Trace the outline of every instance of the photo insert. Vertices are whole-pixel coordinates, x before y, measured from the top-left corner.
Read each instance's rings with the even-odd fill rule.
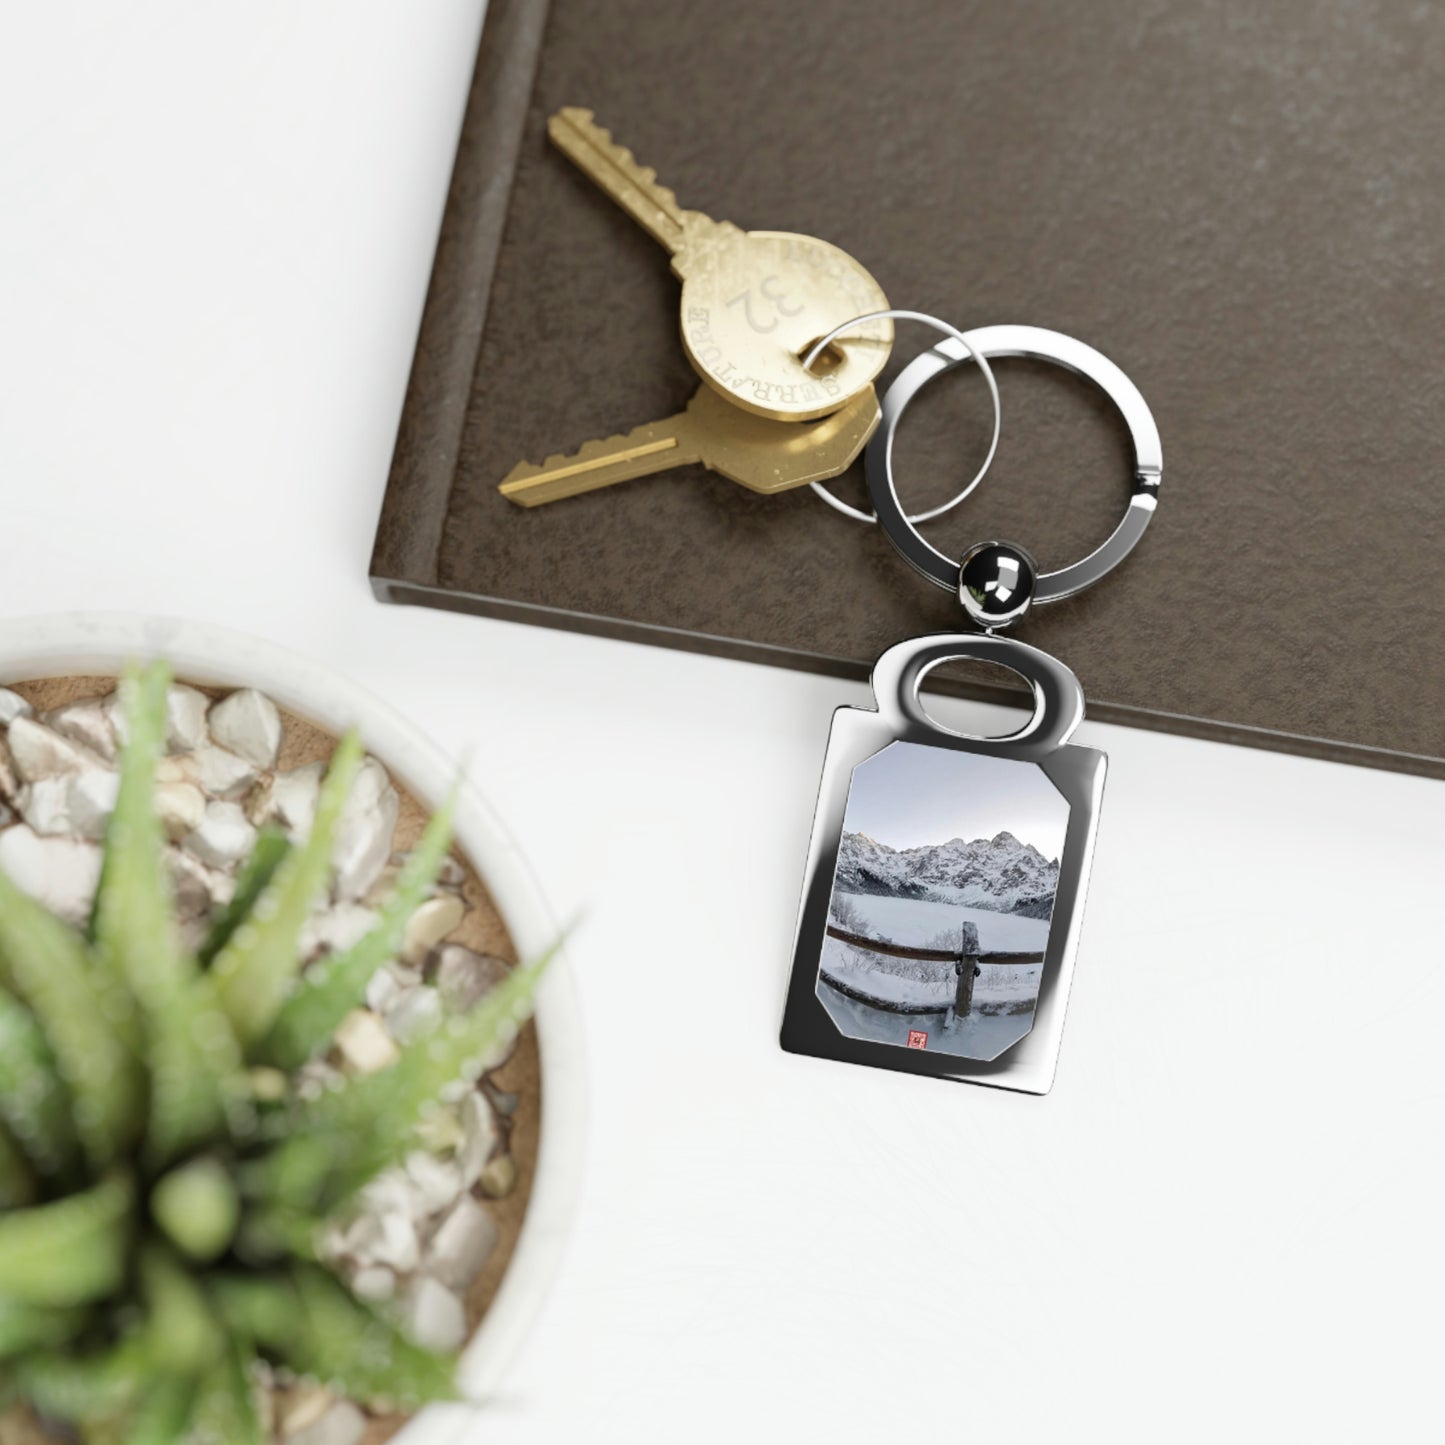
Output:
[[[818,996],[840,1031],[848,1037],[986,1061],[999,1057],[1032,1029],[1068,819],[1069,805],[1037,764],[897,741],[855,768],[850,785],[817,987]]]

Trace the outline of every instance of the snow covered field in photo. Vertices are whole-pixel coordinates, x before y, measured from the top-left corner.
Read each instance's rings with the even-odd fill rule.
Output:
[[[892,942],[917,947],[949,947],[958,937],[958,923],[971,920],[978,928],[981,948],[985,951],[1042,952],[1047,939],[1048,920],[1029,918],[950,902],[874,895],[857,895],[839,892],[834,895],[834,909],[837,913],[840,903],[862,920],[864,926],[853,930]],[[939,941],[948,934],[947,942]]]
[[[1033,1014],[995,1015],[972,1013],[968,1019],[949,1024],[946,1013],[905,1014],[877,1009],[844,995],[824,982],[819,983],[818,997],[841,1032],[849,1037],[906,1047],[913,1030],[927,1034],[926,1049],[982,1061],[993,1060],[1028,1034],[1032,1026]]]
[[[980,1059],[992,1059],[1030,1032],[1043,965],[983,965],[974,987],[972,1012],[966,1020],[948,1019],[957,986],[951,961],[913,960],[882,954],[828,936],[821,959],[819,997],[837,1024],[847,1035],[907,1046],[911,1030],[928,1034],[928,1048]],[[839,893],[835,894],[830,922],[849,931],[903,945],[924,948],[950,948],[956,945],[961,921],[977,926],[981,951],[1043,952],[1050,928],[1047,921],[936,900]],[[873,1006],[841,989],[906,1008],[908,1012]]]

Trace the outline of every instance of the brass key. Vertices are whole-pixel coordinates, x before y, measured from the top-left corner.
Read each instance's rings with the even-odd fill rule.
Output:
[[[748,231],[680,207],[673,192],[657,183],[655,170],[643,166],[596,123],[590,110],[568,107],[551,116],[548,132],[556,146],[673,255],[673,271],[682,279],[681,333],[689,359],[704,381],[742,409],[773,420],[801,421],[825,416],[862,392],[885,365],[893,337],[892,321],[869,322],[835,342],[811,372],[799,360],[817,339],[854,317],[889,307],[875,279],[844,251],[825,241],[786,232]]]
[[[879,407],[871,384],[838,411],[810,424],[773,421],[739,411],[708,386],[700,387],[684,411],[668,419],[639,427],[625,435],[588,443],[573,455],[549,457],[542,465],[519,464],[498,487],[502,494],[517,505],[532,507],[696,462],[754,491],[769,495],[839,475],[860,453],[879,422]]]

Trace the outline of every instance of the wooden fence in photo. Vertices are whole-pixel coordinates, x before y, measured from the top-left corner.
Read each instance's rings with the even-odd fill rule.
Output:
[[[971,1012],[976,970],[984,964],[1010,966],[1041,964],[1046,955],[1042,952],[994,951],[965,953],[958,949],[931,949],[899,944],[851,932],[830,924],[826,931],[828,936],[850,945],[875,953],[912,960],[947,962],[955,964],[957,979],[953,1009],[957,1018],[967,1018]],[[840,992],[870,1006],[900,1013],[938,1012],[938,1003],[908,1003],[881,999],[829,976],[826,981]]]

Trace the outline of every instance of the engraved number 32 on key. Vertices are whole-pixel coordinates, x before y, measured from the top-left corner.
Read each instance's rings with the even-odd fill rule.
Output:
[[[786,292],[781,289],[781,277],[773,273],[763,279],[757,289],[760,296],[777,314],[765,322],[760,321],[754,311],[753,289],[744,290],[725,304],[729,310],[738,305],[742,306],[747,324],[757,333],[766,334],[774,330],[778,324],[778,317],[790,318],[801,313],[805,307],[788,303]]]

